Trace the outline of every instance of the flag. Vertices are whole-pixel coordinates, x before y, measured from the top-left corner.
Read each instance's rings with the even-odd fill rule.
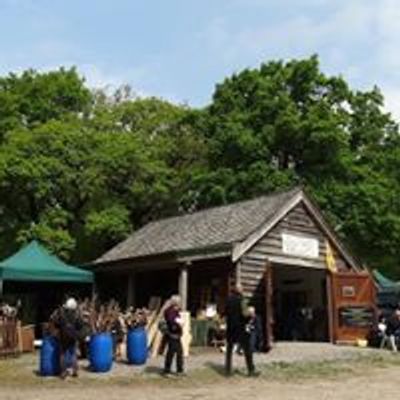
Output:
[[[331,248],[330,244],[328,240],[326,240],[326,262],[328,270],[329,270],[332,272],[337,272],[336,260],[335,259],[332,247]]]

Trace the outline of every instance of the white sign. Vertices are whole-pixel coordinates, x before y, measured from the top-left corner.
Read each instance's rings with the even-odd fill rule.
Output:
[[[290,255],[302,257],[313,258],[318,258],[319,254],[319,243],[318,239],[282,233],[282,249],[283,253]]]

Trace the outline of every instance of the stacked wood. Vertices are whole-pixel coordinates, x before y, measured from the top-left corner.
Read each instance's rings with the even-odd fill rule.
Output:
[[[190,345],[192,340],[191,329],[191,316],[189,312],[185,311],[181,313],[181,317],[183,321],[182,330],[183,330],[182,339],[182,344],[184,357],[188,357],[189,355]]]
[[[158,330],[158,323],[157,321],[160,313],[161,303],[161,298],[157,297],[151,297],[149,303],[149,310],[150,310],[148,322],[147,327],[148,338],[149,348],[151,348]]]
[[[171,303],[167,300],[159,310],[151,328],[149,331],[149,342],[150,346],[149,346],[151,357],[155,357],[163,354],[165,346],[165,339],[163,333],[159,329],[159,325],[160,321],[164,318],[164,313],[166,309]],[[183,333],[181,338],[183,347],[184,355],[186,358],[189,354],[190,344],[192,339],[191,332],[191,317],[189,312],[181,312],[182,326]]]
[[[159,329],[159,325],[160,321],[164,318],[164,313],[166,309],[169,305],[169,301],[165,301],[163,305],[158,311],[153,323],[151,332],[149,332],[149,336],[151,333],[151,343],[149,339],[149,345],[151,357],[155,357],[160,354],[162,354],[162,350],[163,334]]]

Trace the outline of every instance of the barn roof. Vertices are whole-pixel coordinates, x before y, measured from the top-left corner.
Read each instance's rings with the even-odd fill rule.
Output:
[[[296,188],[289,191],[276,193],[250,200],[208,209],[190,214],[168,218],[149,223],[96,260],[95,264],[106,263],[135,258],[182,252],[201,249],[213,248],[225,245],[232,245],[245,239],[263,225],[270,221],[277,212],[284,205],[299,192],[301,188]]]

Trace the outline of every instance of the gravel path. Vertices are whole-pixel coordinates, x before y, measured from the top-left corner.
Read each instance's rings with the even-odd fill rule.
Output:
[[[163,359],[157,358],[152,360],[143,368],[129,366],[123,363],[116,363],[109,374],[94,374],[87,371],[87,362],[82,362],[81,379],[63,382],[55,378],[40,378],[35,376],[34,372],[37,368],[37,356],[28,355],[9,362],[15,377],[9,382],[1,381],[0,392],[0,400],[87,400],[91,399],[102,400],[117,400],[125,397],[140,400],[154,399],[177,400],[215,399],[228,398],[232,400],[244,400],[293,399],[300,400],[359,399],[366,400],[379,398],[379,400],[394,399],[400,383],[400,368],[394,366],[377,372],[375,380],[368,376],[347,378],[341,376],[340,381],[333,379],[323,380],[319,378],[298,382],[279,382],[262,379],[250,379],[236,376],[233,380],[222,378],[198,382],[189,376],[196,371],[211,369],[219,371],[223,365],[223,354],[211,349],[197,349],[187,362],[188,380],[179,381],[161,380],[158,376]],[[379,350],[334,346],[329,344],[301,343],[280,343],[268,354],[256,354],[256,363],[264,365],[275,362],[285,363],[333,360],[345,360],[375,353]],[[235,356],[235,367],[244,368],[243,357]],[[136,379],[131,378],[136,374]]]
[[[368,348],[364,349],[348,346],[338,346],[327,343],[282,342],[279,342],[270,353],[261,353],[255,354],[255,363],[261,365],[265,365],[273,363],[313,362],[335,360],[344,360],[371,353],[376,353],[378,350]],[[149,360],[146,366],[142,367],[128,365],[124,362],[118,362],[114,363],[112,370],[106,374],[93,374],[88,369],[88,362],[83,360],[80,364],[81,369],[80,373],[82,377],[89,377],[93,379],[107,380],[116,377],[124,377],[129,378],[132,374],[149,376],[159,375],[163,362],[164,358],[160,356]],[[224,354],[219,351],[214,349],[194,348],[191,355],[186,361],[185,369],[189,373],[193,371],[208,367],[219,369],[223,367],[224,361]],[[22,368],[28,373],[37,370],[38,356],[26,355],[16,360],[16,364],[17,368]],[[234,355],[234,368],[245,368],[244,356]]]
[[[372,372],[364,376],[352,377],[345,376],[339,379],[314,379],[301,382],[274,382],[254,379],[250,381],[244,378],[232,380],[226,379],[214,384],[190,387],[175,387],[171,384],[167,387],[138,386],[92,385],[85,387],[70,385],[67,381],[64,387],[49,388],[42,386],[31,388],[13,389],[5,387],[0,388],[0,400],[118,400],[122,399],[149,400],[157,399],[168,400],[218,400],[222,399],[237,400],[244,400],[248,399],[255,400],[337,400],[352,400],[356,399],[367,400],[392,400],[398,398],[398,390],[400,386],[400,367],[390,367]]]

